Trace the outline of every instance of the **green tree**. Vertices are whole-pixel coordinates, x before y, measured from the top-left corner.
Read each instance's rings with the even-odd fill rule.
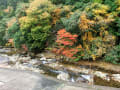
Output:
[[[31,3],[29,7],[26,12],[27,16],[22,17],[19,19],[21,32],[25,39],[25,43],[29,49],[30,50],[37,50],[35,49],[39,50],[37,49],[41,50],[45,48],[46,47],[46,43],[48,38],[50,34],[51,24],[52,16],[51,18],[51,13],[54,8],[54,7],[53,3],[52,5],[50,1],[46,0],[36,0],[32,2]]]

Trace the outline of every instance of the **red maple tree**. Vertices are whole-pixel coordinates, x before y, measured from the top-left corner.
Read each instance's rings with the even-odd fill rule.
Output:
[[[80,50],[76,47],[73,47],[75,43],[76,41],[77,43],[77,39],[78,35],[74,34],[76,35],[73,35],[65,30],[66,29],[62,29],[58,31],[57,34],[57,38],[56,42],[58,46],[58,47],[53,49],[53,53],[54,51],[55,53],[63,55],[69,58],[73,59],[76,57],[73,55],[78,54],[76,53]]]

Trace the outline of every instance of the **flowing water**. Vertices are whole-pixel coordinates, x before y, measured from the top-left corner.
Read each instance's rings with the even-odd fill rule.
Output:
[[[118,82],[114,80],[112,80],[110,76],[107,76],[111,79],[109,81],[94,75],[93,75],[92,71],[99,71],[107,73],[110,75],[113,74],[120,74],[120,72],[115,71],[111,70],[106,70],[103,68],[98,67],[93,65],[93,66],[90,67],[90,65],[83,65],[85,64],[78,65],[74,65],[70,63],[64,62],[58,62],[55,58],[50,61],[48,60],[40,60],[40,58],[36,57],[35,56],[34,60],[38,60],[40,62],[35,65],[29,64],[28,62],[24,63],[20,61],[22,65],[24,65],[30,68],[31,67],[36,67],[36,68],[44,71],[44,75],[47,75],[52,77],[57,78],[58,75],[62,73],[65,73],[69,75],[70,77],[68,79],[69,82],[78,83],[83,82],[85,83],[94,82],[90,84],[94,84],[93,83],[96,85],[100,85],[114,87],[120,88],[120,82]],[[11,57],[17,53],[15,50],[9,49],[0,49],[0,66],[2,62],[3,63],[9,62],[9,60],[8,56]],[[27,57],[27,55],[21,55],[19,56],[23,56]],[[81,70],[80,72],[78,71]],[[46,53],[45,55],[47,55]],[[32,58],[31,60],[33,60]],[[50,53],[49,54],[50,56]]]

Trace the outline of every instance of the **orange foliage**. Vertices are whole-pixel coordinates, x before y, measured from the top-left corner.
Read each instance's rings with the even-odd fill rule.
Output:
[[[58,8],[54,10],[52,15],[53,19],[53,20],[52,24],[56,24],[56,23],[60,18],[61,9],[59,8]]]
[[[57,34],[57,40],[56,41],[59,45],[64,44],[62,45],[67,45],[72,46],[76,41],[76,37],[77,39],[78,35],[73,35],[68,32],[67,33],[65,29],[60,29],[62,30],[59,30]]]
[[[85,13],[83,13],[80,17],[80,21],[79,25],[80,29],[84,31],[85,30],[92,29],[91,26],[92,26],[96,23],[92,20],[87,19],[87,17]]]
[[[54,48],[53,51],[54,52],[57,54],[60,54],[72,59],[76,58],[75,57],[74,55],[76,55],[79,50],[79,48],[83,48],[82,47],[81,45],[77,47],[72,48],[74,47],[70,47],[74,45],[74,44],[77,40],[78,35],[73,35],[65,30],[66,29],[62,29],[58,31],[57,34],[57,40],[56,41],[58,45],[58,48]]]
[[[73,55],[76,55],[79,50],[78,48],[71,48],[64,47],[57,49],[58,48],[54,48],[53,51],[54,53],[63,55],[69,58],[73,59],[77,58]]]

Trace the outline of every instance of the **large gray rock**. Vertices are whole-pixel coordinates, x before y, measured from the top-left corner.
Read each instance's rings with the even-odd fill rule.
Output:
[[[87,80],[89,84],[93,84],[94,80],[93,75],[81,75],[81,77],[82,77],[86,80]]]
[[[57,90],[55,89],[61,85],[61,83],[51,79],[47,78],[46,78],[43,76],[39,74],[35,73],[21,71],[11,70],[4,69],[0,69],[0,78],[1,82],[5,82],[3,83],[1,83],[0,88],[0,90]]]
[[[56,62],[56,59],[48,59],[46,60],[50,63],[52,63]]]
[[[0,48],[0,53],[6,53],[11,52],[11,49],[4,48]]]
[[[70,77],[70,75],[68,73],[62,72],[57,76],[57,79],[67,81],[69,81]]]
[[[35,56],[39,58],[44,57],[44,55],[40,53],[36,54]]]
[[[84,82],[88,81],[87,80],[81,77],[78,77],[76,80],[77,83]]]
[[[10,60],[9,59],[8,57],[4,55],[0,55],[0,64],[5,63],[6,63]]]
[[[27,63],[29,63],[33,65],[38,65],[42,63],[38,60],[36,59],[32,59]]]
[[[5,83],[0,81],[0,86],[3,86],[4,84]]]
[[[82,83],[77,84],[75,83],[76,84],[72,83],[68,83],[61,81],[55,79],[47,76],[40,75],[39,73],[36,73],[25,71],[5,69],[1,69],[0,67],[0,80],[1,84],[0,86],[0,90],[120,90],[120,88],[115,88],[100,86],[94,86],[95,88],[92,87],[86,84]]]
[[[43,61],[47,60],[46,57],[41,57],[40,60]]]
[[[19,59],[19,55],[11,55],[13,56],[9,56],[9,60],[14,63],[16,63]]]
[[[120,74],[112,74],[112,79],[116,81],[120,82]]]
[[[108,73],[101,72],[99,71],[95,71],[94,75],[95,75],[105,80],[110,81],[110,78]]]

